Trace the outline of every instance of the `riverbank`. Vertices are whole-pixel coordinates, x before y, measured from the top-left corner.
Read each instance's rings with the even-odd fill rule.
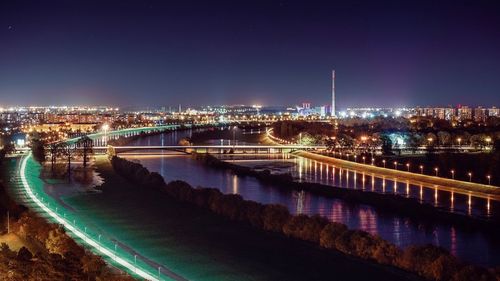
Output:
[[[481,229],[486,229],[495,233],[500,232],[500,222],[494,221],[488,221],[460,214],[452,213],[436,208],[431,205],[419,202],[417,199],[405,197],[395,194],[384,194],[362,190],[341,188],[318,183],[300,182],[296,182],[290,174],[272,174],[268,171],[257,171],[251,168],[223,161],[213,156],[206,154],[197,154],[193,157],[199,160],[209,167],[217,169],[229,170],[240,176],[250,176],[279,189],[294,190],[299,191],[304,190],[322,196],[340,199],[353,203],[370,205],[382,212],[395,213],[424,222],[439,222],[451,224],[464,228],[473,227]]]
[[[446,178],[414,173],[371,165],[355,162],[304,151],[297,151],[294,154],[305,158],[335,165],[342,168],[363,171],[367,173],[374,173],[388,177],[397,178],[402,180],[406,180],[418,185],[421,184],[429,185],[446,191],[459,193],[466,195],[472,195],[477,197],[496,200],[500,201],[500,188],[489,185]],[[268,133],[261,136],[261,142],[268,144],[273,144],[280,145],[280,143],[274,141]],[[390,167],[390,162],[386,164]]]
[[[432,186],[437,186],[437,188],[448,191],[468,195],[470,194],[476,197],[491,199],[500,201],[500,188],[492,186],[477,183],[460,181],[446,178],[425,175],[392,169],[354,162],[305,151],[296,151],[295,155],[321,162],[335,165],[344,168],[355,170],[363,171],[367,173],[373,173],[403,180],[408,180],[413,184],[417,185],[422,184]],[[390,166],[389,162],[387,165]]]
[[[336,223],[330,223],[325,219],[318,216],[290,215],[285,207],[272,204],[268,205],[242,199],[240,195],[230,194],[222,194],[219,190],[212,188],[194,188],[185,182],[173,181],[166,185],[164,183],[152,188],[156,190],[162,190],[177,201],[189,203],[193,206],[212,212],[231,221],[253,226],[256,230],[279,233],[283,235],[304,241],[312,242],[312,245],[319,245],[324,248],[340,252],[383,264],[387,264],[411,271],[431,280],[477,280],[481,278],[485,280],[495,280],[495,271],[462,263],[442,248],[430,245],[420,246],[411,246],[401,250],[380,238],[358,230],[349,230],[343,225]],[[137,184],[146,187],[151,182],[150,177],[155,178],[157,173],[150,173],[140,164],[114,157],[113,164],[115,171]]]
[[[141,190],[141,197],[146,193],[154,197],[155,202],[148,201],[148,205],[155,206],[161,202],[162,221],[167,225],[168,233],[175,232],[179,244],[186,243],[193,244],[193,248],[212,256],[220,263],[229,263],[237,268],[244,264],[244,268],[239,269],[242,276],[247,276],[246,270],[257,270],[262,273],[250,279],[254,280],[331,280],[330,276],[337,276],[341,280],[365,280],[369,278],[400,280],[418,280],[419,278],[400,270],[366,261],[333,251],[322,249],[308,242],[287,238],[275,233],[258,230],[243,222],[230,220],[187,202],[181,202],[167,195],[162,188],[150,188],[137,184],[131,184],[134,189]],[[98,169],[107,182],[108,173],[103,171],[110,168],[99,164]],[[108,189],[117,188],[112,186],[103,186],[103,195]],[[232,280],[241,280],[241,278],[233,278]],[[207,276],[200,280],[208,280]],[[365,269],[360,271],[359,267]],[[112,176],[112,172],[108,175]]]

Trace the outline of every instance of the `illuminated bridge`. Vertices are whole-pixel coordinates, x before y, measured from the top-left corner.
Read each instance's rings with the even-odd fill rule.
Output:
[[[95,152],[104,152],[112,154],[117,154],[126,152],[129,153],[133,152],[143,154],[158,154],[158,151],[171,151],[189,154],[194,152],[199,153],[226,154],[228,153],[233,154],[265,154],[286,153],[299,150],[322,150],[327,148],[324,146],[302,145],[192,145],[188,146],[174,145],[169,146],[116,146],[94,147]]]

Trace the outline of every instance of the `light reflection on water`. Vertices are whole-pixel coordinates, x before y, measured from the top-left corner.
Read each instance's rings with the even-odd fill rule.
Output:
[[[382,193],[391,193],[418,199],[423,203],[427,203],[436,207],[444,209],[448,211],[471,215],[484,218],[497,219],[498,215],[493,211],[500,207],[499,203],[486,198],[482,198],[440,190],[438,186],[428,186],[411,184],[409,181],[395,178],[388,178],[371,174],[366,175],[364,172],[336,167],[330,164],[321,163],[314,160],[284,154],[269,156],[264,159],[252,161],[247,161],[233,160],[236,164],[264,169],[269,168],[275,173],[291,173],[297,180],[347,188],[365,190],[368,176],[369,188],[372,191]],[[278,163],[295,163],[287,168],[282,168],[282,164],[278,170],[272,167]]]
[[[278,203],[287,206],[292,213],[320,214],[334,221],[343,223],[354,229],[361,229],[380,236],[402,247],[412,244],[432,243],[448,249],[454,254],[465,260],[485,265],[495,265],[500,263],[500,242],[488,233],[438,223],[434,224],[411,220],[402,216],[378,211],[367,205],[350,203],[342,200],[324,197],[305,192],[301,196],[294,192],[266,185],[250,177],[239,177],[231,173],[209,168],[187,156],[129,156],[129,158],[137,159],[150,170],[160,172],[167,181],[181,179],[195,186],[215,187],[226,193],[240,193],[244,198],[264,203]],[[451,211],[475,216],[495,218],[495,210],[499,209],[498,202],[440,190],[422,185],[414,185],[407,181],[400,181],[394,178],[378,177],[374,174],[345,169],[339,167],[285,154],[269,161],[246,160],[239,163],[250,166],[259,166],[263,164],[271,168],[276,165],[267,165],[271,162],[280,163],[279,168],[271,171],[276,172],[289,172],[300,181],[310,181],[347,188],[394,194],[415,198],[420,201]],[[158,135],[138,141],[142,144],[155,144],[160,141]],[[172,142],[180,136],[172,134],[162,137],[165,143]]]

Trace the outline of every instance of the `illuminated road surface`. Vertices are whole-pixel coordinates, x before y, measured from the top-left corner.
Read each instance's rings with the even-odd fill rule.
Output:
[[[167,280],[187,280],[182,277],[172,272],[164,267],[154,267],[150,264],[139,259],[130,252],[123,253],[118,249],[116,242],[112,244],[99,234],[92,235],[87,227],[77,224],[76,218],[70,219],[64,211],[64,207],[60,206],[57,202],[43,192],[43,187],[35,193],[34,188],[37,184],[39,173],[27,175],[27,167],[28,161],[34,161],[30,151],[28,155],[23,157],[19,170],[19,174],[21,181],[23,190],[27,197],[39,210],[43,215],[47,215],[50,219],[59,224],[63,225],[70,235],[79,239],[81,243],[89,247],[95,253],[103,257],[110,262],[126,270],[129,274],[148,280],[156,281]],[[177,128],[178,124],[158,127],[148,127],[127,129],[105,133],[97,133],[88,136],[93,139],[106,136],[145,132],[155,130],[160,130]],[[67,140],[70,143],[74,143],[78,138]]]
[[[381,178],[385,177],[397,179],[399,181],[404,180],[414,185],[423,185],[432,187],[437,189],[464,195],[500,201],[500,188],[495,187],[482,184],[467,182],[432,176],[419,174],[398,170],[386,168],[359,163],[321,155],[308,152],[297,152],[295,155],[325,163],[333,164],[339,167],[374,175]],[[485,192],[470,190],[475,189],[484,190]]]
[[[134,266],[134,263],[127,260],[118,255],[116,255],[114,251],[109,249],[104,245],[96,241],[82,230],[78,228],[71,222],[64,218],[58,213],[57,213],[51,209],[36,196],[27,180],[26,173],[26,166],[27,162],[31,157],[31,152],[29,155],[23,158],[20,170],[21,181],[26,195],[42,210],[54,220],[65,227],[70,233],[79,238],[87,245],[91,247],[96,252],[115,262],[126,269],[131,273],[146,279],[156,281],[160,280],[158,277],[142,268]]]

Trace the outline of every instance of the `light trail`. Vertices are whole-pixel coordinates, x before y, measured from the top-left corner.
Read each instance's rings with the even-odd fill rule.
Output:
[[[29,184],[26,178],[26,164],[31,155],[31,151],[27,156],[23,158],[20,170],[20,176],[23,187],[26,193],[32,201],[46,213],[63,226],[74,235],[82,240],[87,245],[91,247],[96,251],[102,254],[125,268],[129,270],[129,272],[147,280],[155,281],[159,281],[161,280],[150,273],[136,266],[122,257],[116,255],[116,252],[109,250],[103,245],[95,241],[88,235],[81,231],[49,208],[40,200],[36,197]]]

